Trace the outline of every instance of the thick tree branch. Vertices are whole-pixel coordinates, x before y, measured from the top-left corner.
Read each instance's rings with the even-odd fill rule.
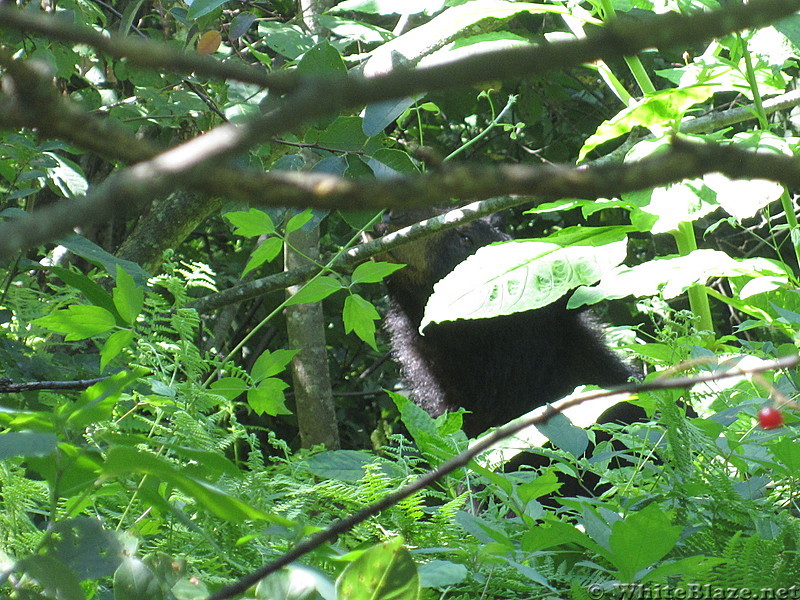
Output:
[[[598,58],[606,60],[634,54],[644,49],[671,47],[727,34],[741,29],[765,26],[800,9],[800,0],[756,0],[747,4],[730,5],[719,11],[686,15],[670,13],[644,19],[619,18],[585,39],[490,52],[442,65],[414,71],[397,72],[376,78],[381,80],[380,97],[360,98],[360,84],[345,93],[351,97],[349,103],[373,102],[430,90],[439,90],[468,85],[487,80],[505,79],[547,72],[594,61]],[[130,63],[149,68],[193,72],[205,76],[249,82],[284,93],[292,93],[310,87],[309,81],[315,79],[293,72],[283,72],[267,75],[254,68],[232,62],[222,63],[212,58],[180,53],[160,43],[116,35],[104,36],[87,27],[71,24],[58,17],[46,17],[27,11],[0,5],[0,27],[37,33],[58,41],[86,44],[117,58],[126,58]]]
[[[672,46],[744,28],[764,25],[800,8],[800,0],[759,0],[748,4],[688,17],[672,14],[656,16],[645,23],[627,23],[622,18],[587,39],[489,53],[423,69],[401,70],[367,79],[357,75],[332,78],[301,77],[294,73],[281,73],[270,76],[270,87],[291,92],[273,111],[242,126],[227,124],[111,176],[87,196],[57,203],[26,218],[0,225],[0,259],[16,251],[52,240],[78,226],[105,221],[112,215],[134,210],[138,211],[155,197],[164,196],[182,186],[205,193],[228,185],[227,196],[236,197],[255,181],[237,182],[232,169],[217,172],[216,166],[253,145],[314,119],[344,108],[405,96],[415,92],[453,88],[486,80],[544,73],[602,58],[606,59],[629,55],[648,47]],[[317,199],[330,199],[330,178],[311,180],[316,195],[310,198],[309,206]],[[450,194],[454,197],[486,197],[486,186],[478,186],[470,194]],[[6,7],[0,7],[0,26],[14,26]],[[430,191],[431,187],[405,186],[412,193]],[[264,188],[250,190],[252,199],[264,194]],[[458,181],[451,178],[448,184],[455,189],[459,188]],[[294,204],[292,197],[280,200],[282,204]],[[502,185],[495,172],[489,179]],[[509,175],[516,175],[515,167],[507,167]],[[334,186],[340,191],[345,187],[339,183]]]
[[[443,171],[389,181],[356,181],[327,176],[327,183],[317,185],[330,190],[331,197],[339,197],[343,203],[355,198],[354,205],[372,208],[427,206],[448,203],[451,198],[492,198],[406,228],[349,250],[334,266],[348,267],[445,228],[451,228],[492,213],[522,204],[536,205],[546,201],[564,198],[596,199],[700,176],[712,172],[721,172],[733,178],[763,178],[795,186],[800,185],[800,159],[782,155],[750,152],[735,147],[676,140],[669,152],[634,163],[580,168],[561,166],[501,166],[447,165]],[[297,284],[313,276],[319,269],[310,266],[249,282],[199,300],[192,305],[201,312],[207,312]],[[372,199],[379,199],[373,204],[362,204]],[[334,190],[340,183],[343,189]]]
[[[745,369],[735,367],[729,370],[690,377],[678,377],[670,379],[655,379],[647,382],[623,385],[608,391],[588,392],[537,410],[534,416],[523,418],[502,427],[480,439],[465,451],[397,491],[388,494],[381,500],[361,510],[349,517],[337,521],[328,528],[316,534],[276,560],[241,578],[236,582],[209,596],[207,600],[224,600],[245,592],[249,587],[278,570],[372,517],[457,470],[464,467],[472,460],[500,441],[516,434],[529,427],[542,425],[557,414],[586,402],[616,394],[635,394],[645,391],[684,388],[690,388],[699,383],[721,380],[748,374],[794,367],[798,362],[798,356],[794,355],[771,361],[766,361],[757,368]]]

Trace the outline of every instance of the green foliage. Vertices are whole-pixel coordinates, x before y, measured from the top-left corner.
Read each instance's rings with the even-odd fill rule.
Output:
[[[223,219],[210,219],[172,252],[156,276],[114,255],[135,224],[119,218],[104,231],[80,231],[0,269],[0,596],[14,598],[198,599],[275,558],[334,521],[349,516],[467,448],[460,412],[433,418],[399,393],[369,401],[363,392],[392,387],[396,374],[379,366],[387,346],[376,325],[384,305],[376,285],[402,266],[375,260],[341,273],[325,258],[321,272],[286,301],[269,296],[213,320],[188,306],[198,295],[275,273],[289,233],[318,226],[324,250],[340,257],[378,217],[373,213],[252,208],[225,201]],[[756,428],[755,413],[769,396],[779,404],[798,396],[796,370],[758,376],[743,375],[686,392],[656,391],[638,395],[652,420],[627,428],[611,425],[585,430],[560,417],[541,428],[551,466],[504,474],[493,451],[341,535],[248,591],[255,598],[469,598],[594,597],[597,591],[614,594],[625,584],[750,589],[793,586],[800,575],[796,497],[799,451],[795,405],[785,405],[785,427],[769,432]],[[635,297],[622,322],[638,321],[624,348],[647,365],[648,380],[688,359],[681,371],[720,372],[796,352],[800,299],[796,291],[800,237],[789,192],[774,183],[709,176],[592,202],[567,198],[509,217],[521,240],[484,248],[438,284],[424,322],[487,317],[543,306],[571,293],[569,307]],[[424,145],[440,156],[479,161],[589,161],[601,155],[631,162],[663,152],[681,128],[701,142],[737,145],[753,152],[794,155],[799,147],[795,122],[766,114],[760,98],[796,87],[797,49],[796,18],[769,28],[732,35],[675,54],[654,52],[539,79],[486,83],[485,89],[422,93],[302,124],[234,160],[259,169],[382,179],[420,171],[413,149]],[[131,2],[120,8],[74,0],[52,5],[57,17],[102,31],[158,39],[189,52],[208,30],[223,33],[215,59],[339,79],[357,62],[371,76],[397,64],[422,66],[496,49],[582,34],[626,11],[629,18],[655,10],[651,2],[595,2],[569,6],[520,3],[346,1],[318,18],[331,35],[322,42],[298,24],[294,3],[245,4],[216,0],[197,0],[189,5]],[[41,61],[66,99],[144,138],[170,147],[228,120],[235,123],[282,106],[280,94],[248,84],[144,67],[90,47],[2,30],[0,42],[15,56]],[[342,430],[353,433],[346,450],[300,450],[286,370],[297,350],[286,347],[279,318],[287,305],[323,301]],[[0,136],[0,219],[79,196],[118,165],[29,128]],[[607,489],[600,499],[558,497],[559,476],[595,475]],[[759,123],[696,123],[744,97]],[[4,377],[13,384],[88,381],[74,390],[48,384],[6,393]],[[583,455],[600,429],[613,438]],[[705,10],[691,1],[658,9]],[[688,419],[677,402],[692,405],[700,416]],[[400,419],[411,440],[396,432]],[[514,440],[501,450],[514,455]]]

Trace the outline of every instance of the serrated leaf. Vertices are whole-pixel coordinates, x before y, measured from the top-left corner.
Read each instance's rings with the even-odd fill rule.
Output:
[[[253,237],[275,233],[275,227],[273,221],[266,212],[253,208],[246,211],[240,211],[225,213],[224,216],[235,228],[233,233],[245,237]]]
[[[376,283],[381,281],[387,276],[404,266],[396,263],[378,262],[371,261],[360,264],[353,272],[352,277],[352,283]]]
[[[449,274],[434,286],[434,292],[428,301],[420,328],[421,332],[428,324],[459,319],[489,318],[543,307],[557,300],[574,287],[598,281],[603,274],[624,260],[626,252],[626,242],[622,240],[601,246],[561,246],[552,242],[530,241],[510,242],[483,247],[461,263]]]
[[[342,284],[335,278],[328,276],[321,276],[310,281],[287,300],[287,305],[294,305],[320,301],[343,288]]]
[[[343,314],[343,319],[346,333],[354,331],[359,338],[366,342],[373,348],[377,350],[377,346],[375,340],[375,323],[380,317],[374,306],[358,294],[352,294],[345,299]]]
[[[136,320],[142,309],[144,301],[144,292],[143,288],[137,286],[133,278],[119,265],[117,265],[116,276],[116,284],[112,292],[113,301],[118,313],[126,323],[132,325]]]
[[[529,502],[538,498],[557,491],[562,485],[559,481],[557,476],[554,471],[548,469],[544,474],[529,482],[521,484],[517,487],[517,492],[521,501],[525,503]]]
[[[293,414],[285,406],[285,396],[284,391],[289,385],[277,378],[268,378],[259,382],[257,386],[248,390],[247,395],[249,405],[258,415],[267,414],[271,416],[275,416],[283,414]]]
[[[337,600],[416,600],[420,595],[419,578],[416,566],[409,552],[404,546],[401,537],[368,549],[345,569],[336,581]]]
[[[66,341],[73,341],[85,339],[108,331],[115,327],[116,323],[114,316],[109,311],[97,306],[74,305],[65,309],[57,310],[51,315],[34,320],[33,323],[64,335]]]
[[[274,351],[264,351],[255,362],[251,370],[251,377],[257,382],[265,378],[273,376],[283,371],[290,362],[298,350],[291,350],[282,349]]]

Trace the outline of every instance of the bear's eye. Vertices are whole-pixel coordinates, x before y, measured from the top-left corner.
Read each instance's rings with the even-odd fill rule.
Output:
[[[463,231],[457,229],[456,232],[462,240],[468,243],[468,244],[472,244],[473,242],[471,236],[467,233]]]

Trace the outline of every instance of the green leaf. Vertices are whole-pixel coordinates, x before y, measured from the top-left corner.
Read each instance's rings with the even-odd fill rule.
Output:
[[[89,425],[109,419],[122,391],[127,387],[142,378],[148,371],[142,368],[135,368],[129,371],[122,371],[96,383],[82,392],[78,400],[74,403],[61,405],[55,413],[65,420],[68,426],[77,430],[84,428]]]
[[[115,316],[105,309],[97,306],[73,305],[66,309],[58,310],[51,315],[34,320],[33,323],[66,336],[65,341],[73,341],[85,339],[108,331],[116,326]]]
[[[427,587],[444,588],[464,582],[467,578],[469,572],[464,565],[443,560],[432,560],[430,562],[420,565],[418,569],[420,582],[420,587]]]
[[[414,174],[419,173],[419,169],[407,153],[397,149],[389,148],[382,148],[366,159],[367,163],[375,175],[379,179],[384,179],[401,174]]]
[[[88,189],[88,182],[80,167],[75,163],[57,154],[45,151],[44,155],[56,160],[57,166],[45,169],[48,176],[48,182],[66,198],[70,198],[85,194]]]
[[[347,69],[337,49],[327,41],[323,41],[306,51],[299,63],[298,62],[297,71],[308,75],[322,75],[329,77],[336,75],[344,77],[347,73]]]
[[[290,219],[285,228],[285,232],[288,234],[300,229],[313,218],[314,214],[311,209],[308,209],[296,215],[295,215]]]
[[[116,278],[116,285],[112,292],[114,304],[119,314],[125,322],[131,325],[135,323],[136,319],[142,310],[144,299],[144,291],[141,287],[137,287],[132,277],[119,265],[117,265]]]
[[[376,136],[391,124],[417,102],[418,97],[412,96],[368,104],[364,109],[362,125],[362,133],[368,137]]]
[[[434,286],[434,292],[428,300],[420,330],[424,329],[428,324],[459,319],[489,318],[539,308],[554,302],[576,286],[595,282],[606,272],[623,261],[626,254],[626,242],[621,240],[601,246],[561,246],[555,243],[539,241],[526,241],[510,242],[482,247],[476,253],[465,260]]]
[[[737,261],[721,251],[700,249],[683,256],[671,256],[661,257],[633,267],[621,266],[606,274],[596,286],[578,288],[568,302],[568,308],[577,308],[585,304],[593,304],[603,300],[622,298],[629,296],[640,297],[659,295],[666,299],[674,298],[696,284],[703,284],[711,277],[765,274],[763,270],[755,270],[764,266],[762,261],[754,263],[749,259]],[[757,266],[752,271],[750,265]]]
[[[114,531],[104,529],[100,521],[94,518],[83,517],[63,520],[52,524],[49,531],[52,535],[47,541],[45,547],[46,552],[64,563],[82,580],[102,578],[113,574],[122,561],[122,548]]]
[[[256,588],[255,599],[262,600],[334,600],[336,596],[333,582],[323,573],[316,568],[294,563],[261,580]]]
[[[517,489],[518,496],[523,503],[529,502],[538,498],[557,491],[562,485],[559,481],[557,476],[554,471],[548,469],[544,474],[529,482],[520,484]]]
[[[350,11],[371,14],[387,15],[398,14],[408,15],[415,14],[432,10],[440,10],[445,2],[432,2],[428,0],[344,0],[330,10],[331,13],[346,12]]]
[[[356,41],[367,44],[380,43],[386,42],[394,37],[391,31],[375,25],[354,20],[337,17],[327,14],[321,14],[316,16],[320,25],[331,32],[335,36],[345,38],[350,41]]]
[[[314,46],[314,39],[303,31],[299,26],[269,21],[263,21],[259,23],[258,30],[259,38],[264,41],[269,48],[291,60],[295,60]]]
[[[577,544],[601,555],[605,555],[606,551],[583,532],[570,524],[558,521],[548,521],[543,524],[529,529],[522,537],[521,548],[527,552],[536,552],[559,546],[571,544]]]
[[[189,5],[189,9],[187,13],[187,19],[194,20],[205,15],[210,13],[221,6],[228,2],[230,0],[193,0]]]
[[[111,275],[115,274],[117,266],[122,266],[128,274],[132,276],[138,285],[145,286],[150,276],[141,266],[134,262],[120,259],[109,253],[93,242],[84,237],[77,234],[72,234],[58,240],[59,243],[75,254],[104,269]]]
[[[366,342],[373,348],[377,350],[375,338],[375,323],[380,317],[374,306],[358,294],[352,294],[345,299],[343,314],[343,319],[346,333],[354,331],[359,338]]]
[[[146,598],[154,600],[164,600],[166,596],[159,580],[148,566],[138,558],[128,556],[114,573],[114,600],[142,600]]]
[[[402,395],[386,390],[388,394],[398,408],[402,420],[420,451],[434,465],[439,464],[451,458],[466,447],[467,437],[460,429],[463,419],[460,412],[448,413],[435,418],[431,417],[424,409]]]
[[[53,557],[37,555],[33,555],[23,559],[14,565],[14,571],[21,571],[31,579],[39,584],[48,598],[56,598],[60,600],[85,600],[86,598],[77,579],[71,570],[63,563]]]
[[[218,394],[230,401],[233,401],[248,389],[247,383],[241,379],[233,377],[225,377],[211,383],[209,388]]]
[[[622,110],[613,118],[602,123],[593,135],[588,138],[579,152],[578,162],[583,161],[587,154],[601,144],[616,138],[629,132],[637,126],[649,128],[666,125],[671,126],[679,121],[690,107],[705,101],[714,93],[714,87],[705,85],[682,88],[676,88],[656,93],[643,99],[637,103]]]
[[[606,557],[618,568],[620,579],[624,582],[633,582],[636,574],[643,569],[654,565],[671,551],[680,537],[681,527],[672,525],[667,515],[658,505],[654,503],[620,521],[613,523],[609,540],[610,552]]]
[[[360,264],[352,273],[352,284],[363,283],[374,283],[382,281],[386,277],[404,266],[396,263],[378,262],[374,262],[370,261]]]
[[[85,275],[62,267],[50,266],[47,270],[60,278],[65,283],[82,292],[85,298],[94,305],[104,308],[113,314],[117,315],[117,311],[112,296],[100,285]],[[118,324],[123,325],[121,316]]]
[[[549,418],[545,423],[537,425],[536,428],[550,440],[555,445],[576,457],[582,456],[586,450],[589,442],[587,433],[585,429],[573,425],[569,419],[561,412]]]
[[[255,362],[251,370],[251,377],[257,382],[265,378],[274,376],[283,371],[290,362],[298,350],[291,350],[282,349],[274,351],[264,351]]]
[[[404,546],[401,537],[372,547],[367,550],[344,570],[336,581],[337,600],[416,600],[420,595],[419,578],[416,566],[409,552]]]
[[[129,346],[133,342],[135,335],[133,331],[126,329],[116,331],[109,336],[102,346],[100,352],[100,370],[103,372],[110,362],[123,350]]]
[[[114,477],[129,473],[146,473],[177,487],[201,506],[222,519],[233,522],[240,522],[248,519],[265,520],[291,525],[288,520],[272,516],[237,499],[205,482],[186,475],[179,467],[175,467],[166,459],[128,447],[115,447],[110,450],[103,468],[104,475]]]
[[[381,148],[383,135],[367,136],[362,129],[362,119],[358,117],[340,116],[332,124],[315,136],[310,131],[306,143],[315,143],[327,148],[347,152],[364,152],[371,154]]]
[[[257,415],[261,415],[265,413],[271,416],[275,416],[285,414],[293,414],[285,407],[285,396],[283,392],[289,385],[277,378],[267,378],[258,383],[257,387],[249,389],[247,393],[248,403]]]
[[[275,233],[275,227],[273,221],[266,212],[253,208],[246,211],[226,212],[224,216],[235,228],[233,233],[245,237],[253,237]]]
[[[722,208],[740,222],[744,219],[753,217],[762,209],[773,202],[779,200],[784,190],[783,185],[777,182],[760,179],[745,180],[739,179],[731,179],[719,173],[708,173],[703,178],[705,184],[715,192],[717,201]],[[766,131],[753,131],[740,133],[732,137],[731,142],[741,148],[763,153],[780,154],[792,157],[792,152],[787,140]]]
[[[279,255],[283,248],[283,240],[278,237],[270,237],[265,240],[254,250],[243,271],[242,276],[259,267],[266,262],[271,262]]]
[[[324,275],[311,280],[301,288],[290,298],[286,301],[287,307],[296,304],[304,304],[308,302],[317,302],[344,288],[337,278],[336,279],[327,275]]]
[[[229,32],[229,38],[234,41],[244,35],[257,18],[255,14],[247,12],[243,12],[234,17],[231,21]]]
[[[311,472],[322,479],[334,479],[342,481],[356,482],[363,478],[368,465],[373,464],[378,460],[375,455],[364,451],[350,450],[333,450],[318,453],[308,458],[306,462]]]
[[[39,433],[31,431],[23,431],[19,432],[12,432],[0,433],[0,461],[15,456],[31,457],[29,456],[46,456],[51,454],[55,449],[57,445],[57,438],[55,434],[51,433]]]

